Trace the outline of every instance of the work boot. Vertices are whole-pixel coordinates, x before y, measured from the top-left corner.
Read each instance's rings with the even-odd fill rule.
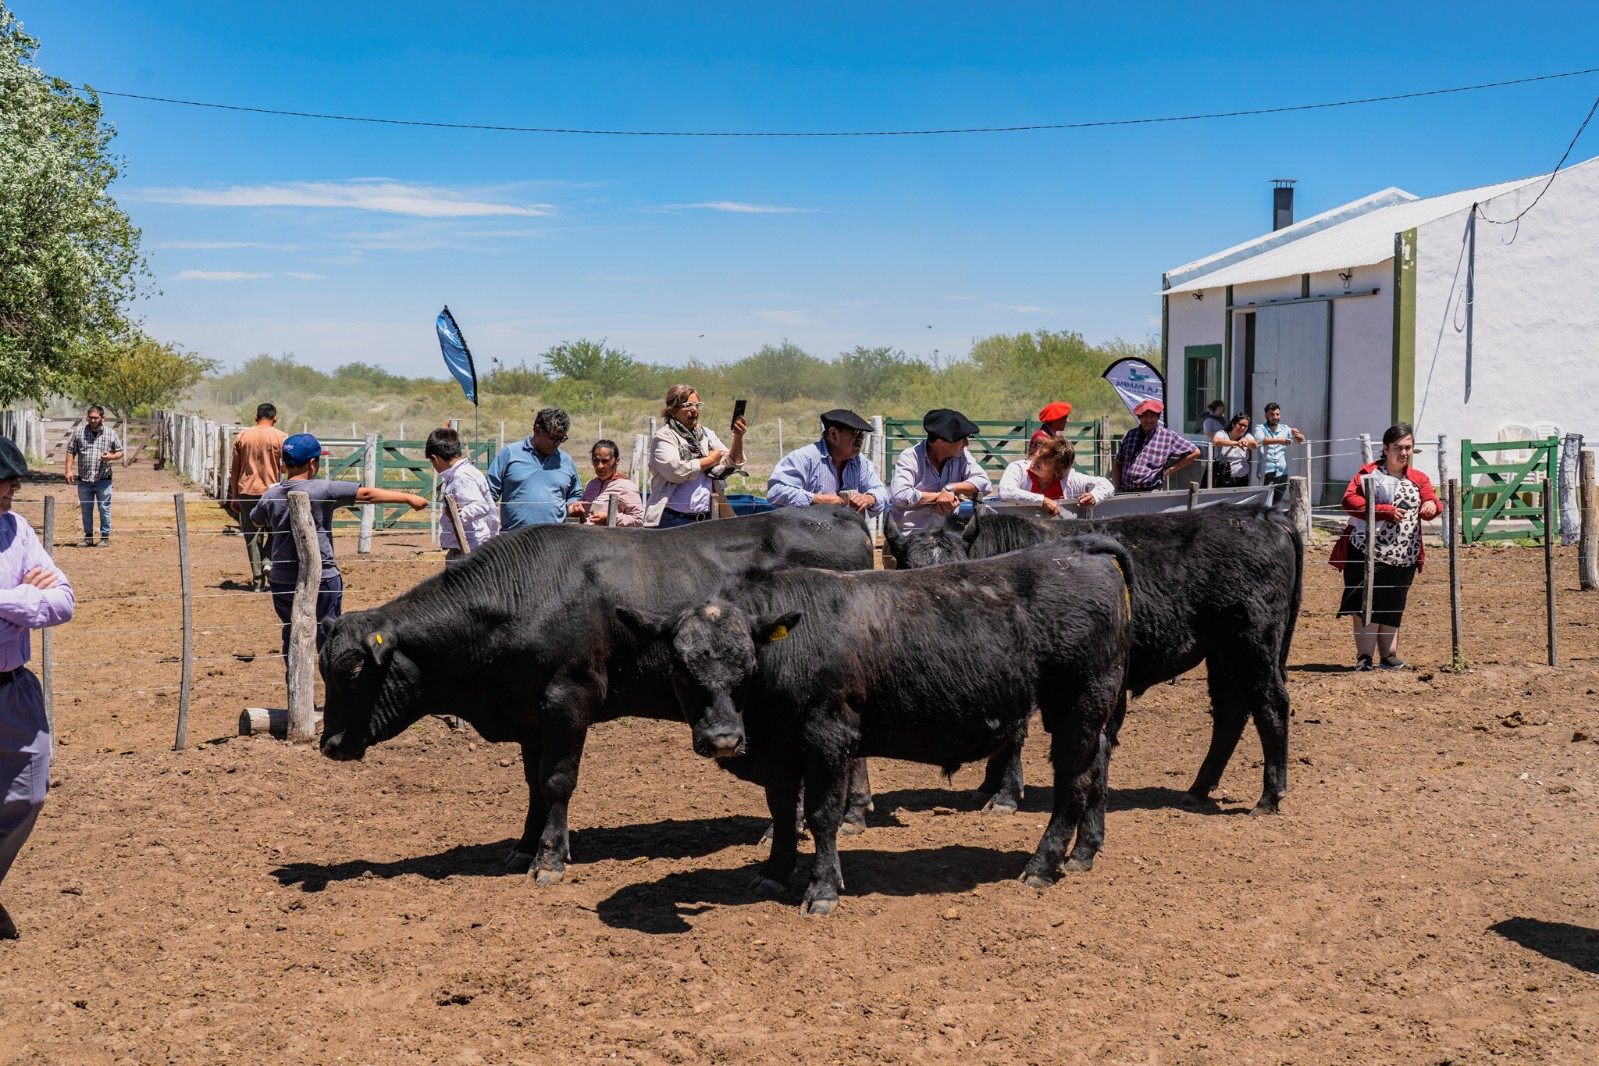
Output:
[[[90,548],[95,546],[95,540],[91,537],[84,537],[77,543],[77,547],[82,548]]]

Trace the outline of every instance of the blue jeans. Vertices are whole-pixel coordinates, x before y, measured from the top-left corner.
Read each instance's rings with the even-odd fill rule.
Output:
[[[88,482],[81,480],[76,482],[85,538],[92,538],[94,534],[93,520],[95,507],[98,506],[100,515],[100,534],[102,538],[109,537],[111,529],[110,509],[113,483],[110,478],[95,482]]]

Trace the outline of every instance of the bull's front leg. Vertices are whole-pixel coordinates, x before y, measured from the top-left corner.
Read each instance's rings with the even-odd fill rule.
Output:
[[[568,822],[568,804],[576,786],[586,733],[585,716],[565,723],[554,731],[546,729],[538,772],[538,785],[547,810],[537,841],[531,872],[538,884],[558,883],[564,878],[566,863],[570,857]]]
[[[538,739],[523,739],[521,747],[524,777],[528,787],[529,799],[522,835],[506,857],[504,864],[508,870],[518,873],[525,873],[532,867],[538,842],[548,817],[549,809],[540,784],[541,748]]]
[[[837,838],[844,814],[849,777],[849,767],[847,759],[817,754],[808,760],[805,781],[806,818],[815,846],[815,854],[811,880],[802,899],[800,914],[827,915],[835,909],[844,883],[837,844]]]
[[[798,828],[795,816],[796,805],[799,801],[800,784],[796,781],[777,786],[768,786],[766,790],[767,801],[772,820],[767,833],[771,841],[771,852],[751,886],[752,890],[764,895],[780,895],[787,890],[789,880],[797,861]]]

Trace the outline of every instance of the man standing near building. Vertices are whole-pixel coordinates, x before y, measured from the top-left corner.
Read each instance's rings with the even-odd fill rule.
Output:
[[[890,487],[890,500],[894,522],[900,533],[909,533],[958,508],[963,497],[978,501],[991,490],[993,482],[967,449],[968,439],[978,431],[978,427],[957,410],[935,408],[924,415],[925,440],[900,453],[896,459]]]
[[[21,452],[11,441],[0,437],[0,543],[6,545],[0,551],[0,884],[4,881],[20,849],[32,831],[45,800],[49,782],[51,736],[40,683],[25,666],[31,656],[31,630],[69,622],[75,609],[74,593],[65,576],[55,566],[28,522],[12,510],[14,497],[28,468]],[[18,926],[0,903],[0,939],[17,939]]]
[[[266,553],[267,530],[256,525],[251,516],[254,507],[269,488],[281,480],[283,467],[282,448],[286,435],[276,428],[277,412],[273,403],[265,402],[256,407],[256,425],[239,433],[233,444],[226,506],[237,516],[245,544],[252,577],[252,587],[257,591],[268,591],[267,572],[271,562]]]
[[[871,427],[861,416],[847,409],[834,409],[821,414],[822,438],[785,455],[773,470],[768,483],[768,501],[778,506],[808,506],[814,504],[845,504],[861,514],[878,515],[888,506],[888,492],[880,480],[871,461],[862,454],[864,440]]]
[[[491,496],[499,500],[502,531],[508,532],[531,525],[561,523],[570,515],[581,515],[583,510],[582,483],[573,460],[559,448],[567,439],[570,423],[567,414],[559,407],[545,407],[537,413],[532,434],[520,441],[503,447],[486,473]]]
[[[1262,484],[1275,486],[1272,498],[1274,504],[1280,499],[1289,474],[1288,457],[1288,445],[1292,443],[1303,443],[1305,439],[1300,431],[1282,423],[1280,406],[1272,401],[1264,407],[1264,421],[1256,425],[1251,435],[1261,447],[1262,461]]]
[[[281,447],[286,479],[269,487],[252,510],[252,523],[270,531],[270,565],[268,577],[273,606],[282,624],[282,646],[286,668],[294,600],[299,571],[298,549],[291,528],[287,492],[304,492],[309,498],[320,557],[321,571],[315,612],[317,646],[320,650],[326,635],[322,622],[341,615],[343,587],[342,576],[335,562],[332,535],[333,514],[336,508],[367,503],[406,504],[418,511],[429,506],[426,498],[418,495],[318,477],[322,446],[315,436],[303,433],[287,437]]]
[[[110,512],[112,489],[112,462],[123,459],[123,446],[113,429],[105,424],[103,409],[98,405],[91,405],[87,410],[84,423],[75,429],[68,444],[65,462],[65,480],[69,485],[76,481],[84,535],[78,547],[94,547],[94,511],[99,508],[100,544],[108,547],[111,527]]]
[[[1118,493],[1136,493],[1160,490],[1167,476],[1193,462],[1199,456],[1199,448],[1161,423],[1164,407],[1162,402],[1153,399],[1141,401],[1133,410],[1140,424],[1129,430],[1122,440],[1113,464],[1112,480]]]

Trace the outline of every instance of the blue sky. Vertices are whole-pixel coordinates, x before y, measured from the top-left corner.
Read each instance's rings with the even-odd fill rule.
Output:
[[[288,353],[323,369],[362,359],[408,374],[444,376],[431,321],[449,303],[479,359],[529,360],[558,340],[602,336],[649,361],[732,360],[785,337],[826,358],[860,343],[961,356],[977,336],[1042,328],[1079,330],[1093,341],[1158,333],[1160,272],[1269,229],[1270,178],[1297,178],[1299,218],[1393,184],[1423,196],[1549,170],[1599,91],[1599,74],[1527,86],[1321,112],[1106,129],[931,137],[736,139],[536,135],[313,121],[104,98],[128,166],[115,194],[142,230],[159,291],[139,306],[151,332],[235,365],[257,352]],[[42,46],[37,61],[49,73],[103,89],[292,110],[503,125],[696,130],[856,130],[1067,122],[1310,103],[1479,83],[1599,66],[1599,4],[1234,5],[897,4],[343,3],[7,0]],[[1590,126],[1572,159],[1599,155],[1599,128]]]

